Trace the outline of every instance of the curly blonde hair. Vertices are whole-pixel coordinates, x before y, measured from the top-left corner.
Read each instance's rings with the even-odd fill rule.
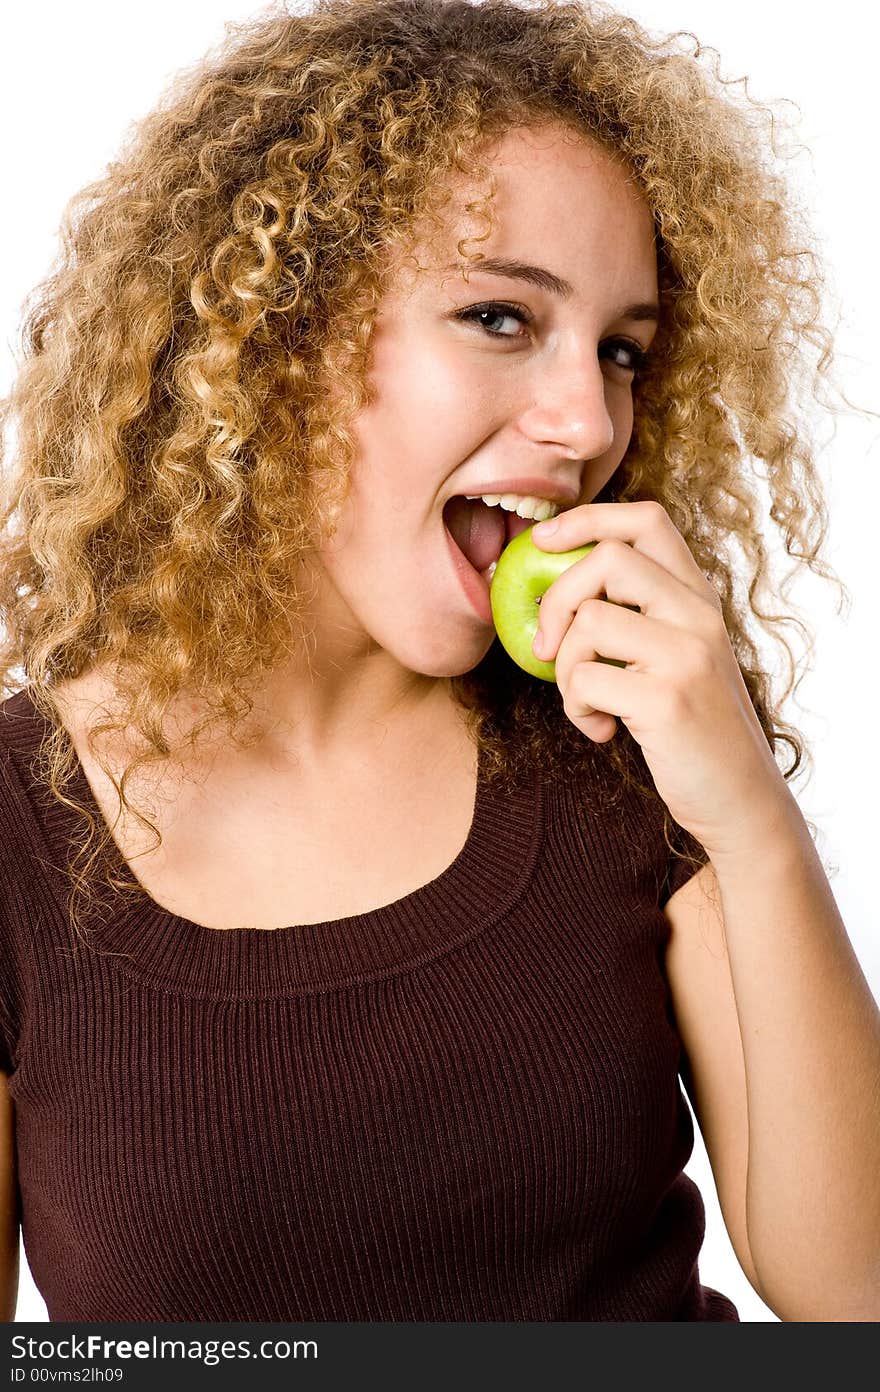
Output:
[[[176,79],[101,179],[78,192],[64,212],[61,261],[39,286],[24,319],[24,358],[1,415],[18,426],[14,466],[4,478],[0,544],[0,613],[6,632],[0,656],[5,692],[20,690],[19,671],[50,727],[40,753],[40,778],[89,825],[72,873],[71,922],[80,931],[76,895],[91,899],[94,866],[112,831],[64,793],[76,761],[52,688],[102,663],[115,672],[120,706],[89,737],[135,730],[144,743],[119,780],[101,760],[121,802],[161,839],[160,830],[129,801],[125,785],[136,768],[173,759],[215,728],[244,747],[253,684],[307,640],[297,561],[331,535],[356,451],[350,423],[363,405],[373,320],[383,293],[389,251],[410,246],[415,222],[442,221],[444,180],[459,173],[488,184],[470,211],[493,227],[491,171],[477,156],[508,129],[562,121],[625,160],[655,215],[661,319],[646,371],[634,381],[634,428],[625,458],[598,500],[661,502],[720,596],[730,639],[771,750],[781,741],[793,750],[790,779],[805,754],[799,732],[782,723],[745,619],[755,616],[766,632],[803,621],[761,608],[770,573],[759,521],[761,476],[788,555],[841,584],[819,557],[828,522],[807,424],[796,407],[808,379],[814,396],[831,360],[831,333],[820,323],[822,272],[796,200],[770,162],[764,105],[734,98],[700,60],[713,49],[682,50],[682,31],[659,39],[609,6],[578,0],[317,0],[306,13],[274,5],[242,25],[227,25],[224,43]],[[657,796],[627,729],[598,747],[561,716],[558,688],[525,676],[495,642],[479,666],[451,682],[492,780],[510,786],[537,765],[560,779],[605,762],[646,796]],[[181,691],[198,693],[208,713],[173,743],[165,716]],[[788,698],[797,668],[787,641],[774,635],[789,657]],[[108,876],[108,885],[137,894],[138,882]],[[666,843],[675,850],[675,826],[666,812]]]

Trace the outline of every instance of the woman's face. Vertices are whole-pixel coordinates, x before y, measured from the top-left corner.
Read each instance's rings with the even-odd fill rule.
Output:
[[[511,130],[495,148],[497,226],[490,240],[478,246],[487,258],[531,264],[568,283],[565,293],[507,274],[476,270],[465,283],[455,242],[475,229],[464,211],[454,216],[444,245],[417,248],[419,269],[399,268],[380,306],[372,346],[370,383],[376,398],[354,420],[359,453],[335,537],[319,551],[318,652],[324,635],[361,635],[409,671],[446,678],[469,670],[483,658],[494,638],[493,628],[456,563],[444,523],[443,506],[455,495],[513,492],[565,497],[565,507],[592,499],[614,473],[627,448],[632,428],[633,355],[621,338],[647,349],[655,331],[654,321],[625,313],[630,306],[657,302],[657,282],[653,219],[648,204],[617,163],[595,145],[554,124],[537,131]],[[524,311],[525,323],[505,308],[461,318],[462,312],[500,301]]]

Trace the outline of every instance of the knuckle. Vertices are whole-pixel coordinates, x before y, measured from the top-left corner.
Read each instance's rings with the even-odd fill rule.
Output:
[[[603,601],[596,597],[593,596],[584,598],[580,601],[577,612],[577,616],[587,622],[594,622],[601,618],[603,614]]]
[[[661,503],[655,500],[643,500],[640,505],[649,524],[655,527],[662,526],[667,527],[671,520],[666,510]]]
[[[630,549],[627,543],[618,538],[605,538],[597,543],[594,554],[599,553],[612,564],[617,561]]]

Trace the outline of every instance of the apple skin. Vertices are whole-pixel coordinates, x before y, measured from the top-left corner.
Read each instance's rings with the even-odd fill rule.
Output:
[[[531,649],[538,626],[539,612],[537,601],[557,578],[571,566],[591,552],[597,543],[589,543],[581,547],[563,552],[544,551],[532,541],[531,527],[521,532],[509,542],[501,554],[490,584],[490,603],[497,636],[508,654],[516,664],[529,674],[546,681],[555,681],[555,662],[538,659]],[[599,658],[604,662],[621,667],[627,665],[619,660]]]

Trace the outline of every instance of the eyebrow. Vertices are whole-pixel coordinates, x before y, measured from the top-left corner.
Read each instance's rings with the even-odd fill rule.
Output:
[[[564,299],[570,298],[574,293],[574,288],[569,281],[544,268],[517,260],[498,257],[490,257],[472,265],[470,269],[478,272],[526,281],[540,289]],[[659,322],[659,305],[655,302],[642,302],[625,307],[617,317],[638,321]],[[447,270],[468,270],[467,262],[446,266]]]

